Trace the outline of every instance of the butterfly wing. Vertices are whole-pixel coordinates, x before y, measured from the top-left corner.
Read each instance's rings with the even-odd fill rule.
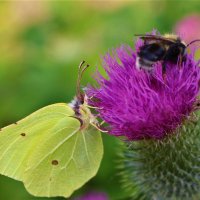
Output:
[[[97,133],[95,129],[91,127],[84,131],[80,131],[76,129],[67,131],[67,138],[66,135],[66,131],[64,126],[55,134],[59,134],[59,137],[48,136],[43,144],[38,145],[36,150],[28,161],[27,168],[24,179],[25,186],[29,192],[37,196],[46,196],[50,197],[55,196],[63,196],[67,197],[71,195],[72,192],[80,187],[88,180],[95,175],[99,166],[99,157],[101,160],[102,154],[101,139],[99,133]],[[47,153],[40,153],[42,152],[49,152]]]
[[[54,104],[39,110],[17,123],[2,129],[0,133],[0,173],[18,180],[23,181],[25,186],[30,193],[36,196],[46,196],[50,197],[55,196],[70,196],[72,192],[80,187],[92,177],[95,175],[99,167],[103,152],[101,136],[94,128],[90,127],[84,130],[80,130],[80,123],[78,120],[71,117],[75,112],[66,104]]]

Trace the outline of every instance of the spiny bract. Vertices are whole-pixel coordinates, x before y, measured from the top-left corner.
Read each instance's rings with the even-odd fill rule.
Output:
[[[153,140],[133,142],[128,143],[124,149],[120,165],[120,169],[122,177],[122,184],[127,190],[131,200],[200,200],[200,157],[199,153],[200,141],[200,122],[196,123],[189,122],[181,127],[181,128],[177,129],[176,133],[167,137],[161,141],[159,140]]]

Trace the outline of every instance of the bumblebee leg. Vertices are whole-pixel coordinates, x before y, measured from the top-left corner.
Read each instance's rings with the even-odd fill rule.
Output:
[[[162,65],[162,76],[165,83],[166,81],[166,65],[165,60]]]
[[[178,64],[180,70],[182,66],[183,57],[181,54],[179,57]]]

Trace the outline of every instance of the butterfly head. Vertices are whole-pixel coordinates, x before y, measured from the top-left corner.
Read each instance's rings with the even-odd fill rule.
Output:
[[[98,123],[95,116],[92,113],[88,105],[88,99],[87,95],[83,92],[82,93],[81,87],[80,85],[83,73],[89,66],[89,65],[84,66],[85,61],[82,61],[79,66],[78,78],[77,80],[76,91],[76,95],[75,97],[70,104],[69,104],[74,111],[74,116],[72,116],[76,118],[80,121],[81,125],[81,129],[84,129],[88,127],[90,123],[91,124],[95,124]]]

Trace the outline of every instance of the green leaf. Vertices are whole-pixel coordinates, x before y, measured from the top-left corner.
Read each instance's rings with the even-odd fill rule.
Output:
[[[97,173],[103,154],[103,148],[101,134],[94,128],[88,124],[87,128],[82,129],[78,120],[72,117],[74,112],[69,105],[60,103],[45,107],[16,123],[4,128],[0,132],[0,173],[2,174],[23,182],[27,190],[32,194],[36,196],[44,196],[48,197],[59,196],[69,197],[73,192],[75,190],[79,188]]]

